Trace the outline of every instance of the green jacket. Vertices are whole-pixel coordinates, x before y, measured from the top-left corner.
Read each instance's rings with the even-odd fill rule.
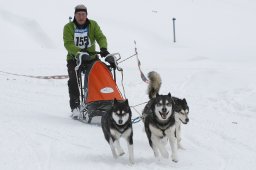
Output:
[[[87,19],[88,25],[88,35],[90,42],[90,46],[87,47],[87,51],[90,52],[95,52],[95,42],[96,40],[100,48],[107,48],[107,40],[105,36],[102,32],[99,26],[96,21]],[[76,55],[81,49],[75,45],[74,38],[74,34],[76,27],[75,23],[74,22],[70,22],[64,26],[63,35],[64,45],[66,49],[68,52],[67,56],[67,60],[69,60],[74,59]]]

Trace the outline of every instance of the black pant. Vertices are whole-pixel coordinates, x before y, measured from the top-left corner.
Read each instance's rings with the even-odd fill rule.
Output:
[[[69,92],[70,102],[70,106],[71,110],[72,110],[80,106],[80,95],[79,88],[77,83],[76,70],[75,72],[76,63],[76,59],[67,61],[67,65],[69,78],[68,83]],[[80,68],[80,71],[83,71],[85,74],[85,82],[84,87],[86,90],[87,86],[87,80],[88,76],[87,74],[92,67],[95,62],[99,60],[98,56],[96,55],[94,59],[91,60],[86,62],[85,64],[84,62],[80,65],[82,65],[82,68]]]
[[[70,102],[70,106],[71,110],[72,110],[80,106],[80,98],[79,100],[80,95],[78,86],[77,81],[75,68],[76,66],[76,60],[69,60],[68,62],[67,60],[67,65],[69,78],[68,83],[69,94]]]

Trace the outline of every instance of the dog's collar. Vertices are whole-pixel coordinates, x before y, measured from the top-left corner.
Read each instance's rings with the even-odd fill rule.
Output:
[[[161,123],[157,121],[156,123],[157,127],[161,129],[161,130],[165,130],[169,128],[171,125],[175,123],[175,119],[174,121],[169,121],[172,119],[168,119],[170,120],[165,123]]]
[[[131,123],[132,122],[128,122],[123,125],[119,125],[117,124],[113,121],[112,123],[115,128],[115,130],[116,130],[120,133],[122,133],[126,131],[129,127],[129,126]]]

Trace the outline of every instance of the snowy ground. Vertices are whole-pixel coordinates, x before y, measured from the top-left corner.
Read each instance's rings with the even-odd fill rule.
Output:
[[[144,0],[138,1],[134,0],[126,1],[110,0],[106,1],[88,0],[85,4],[88,8],[89,18],[95,19],[101,26],[109,41],[109,51],[114,52],[120,52],[123,58],[128,57],[134,53],[134,45],[132,41],[136,40],[139,54],[144,72],[155,70],[161,74],[163,82],[161,93],[171,92],[174,96],[186,98],[190,107],[190,121],[188,125],[182,127],[182,142],[186,150],[179,150],[179,163],[174,163],[169,159],[156,160],[146,138],[141,122],[134,125],[135,166],[128,166],[128,153],[116,160],[113,159],[108,145],[104,138],[100,127],[82,124],[71,119],[68,101],[67,80],[41,80],[11,75],[0,72],[0,106],[1,110],[0,127],[0,169],[7,170],[27,170],[102,169],[106,170],[121,169],[143,169],[217,170],[244,170],[255,169],[256,145],[256,123],[256,78],[256,33],[255,15],[256,3],[252,0]],[[82,1],[69,2],[57,1],[8,0],[10,1],[0,1],[0,53],[0,71],[11,72],[16,74],[45,75],[67,74],[65,58],[66,54],[62,40],[62,30],[69,17],[73,15],[73,7]],[[125,62],[120,66],[124,67],[126,95],[132,105],[147,101],[146,90],[147,85],[140,80],[135,58]],[[177,43],[172,42],[172,17],[176,17]],[[123,140],[122,144],[127,151],[126,145]],[[139,116],[134,111],[134,117]]]

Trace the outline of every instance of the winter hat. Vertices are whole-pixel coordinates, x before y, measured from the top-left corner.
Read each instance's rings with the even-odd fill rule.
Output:
[[[75,13],[82,11],[86,12],[87,15],[87,9],[84,5],[80,4],[81,5],[77,5],[75,8]]]

